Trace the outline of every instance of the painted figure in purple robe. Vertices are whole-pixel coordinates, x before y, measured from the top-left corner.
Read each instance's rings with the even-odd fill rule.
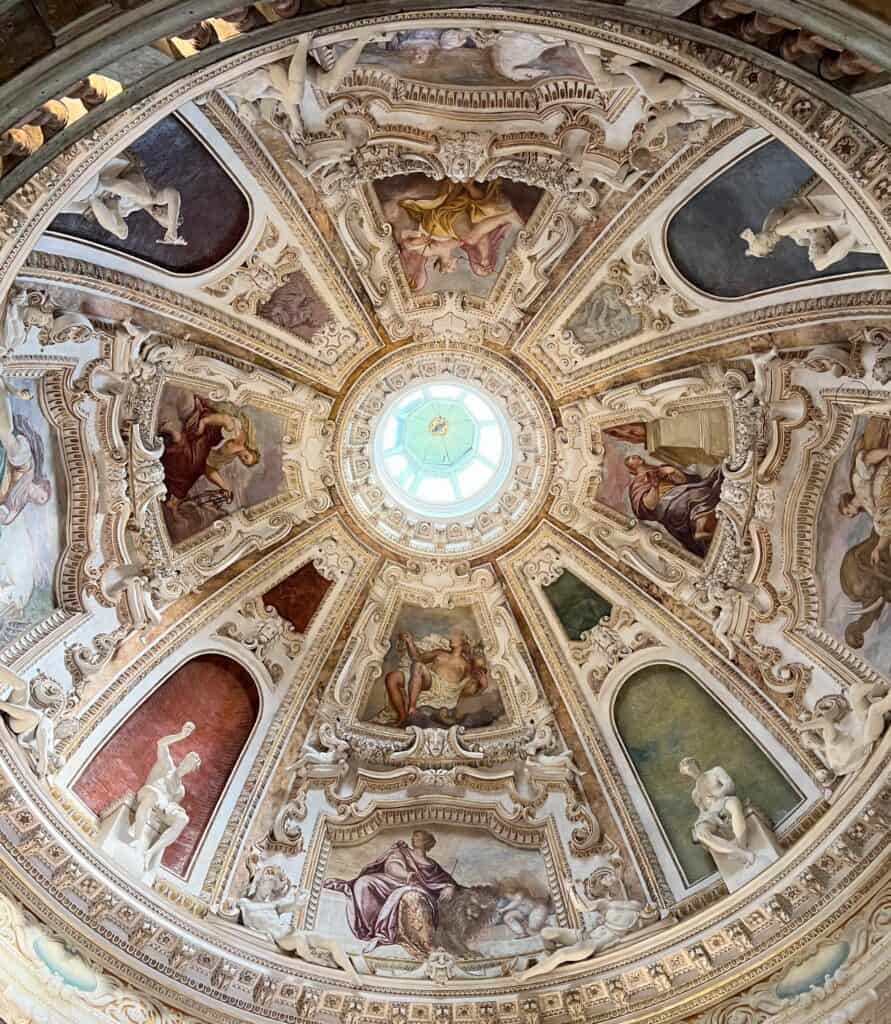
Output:
[[[439,901],[453,897],[460,887],[453,877],[428,855],[436,841],[432,834],[423,830],[414,830],[410,845],[400,839],[380,856],[364,867],[354,880],[327,879],[324,887],[344,894],[350,898],[347,911],[350,928],[356,937],[369,943],[365,951],[370,952],[380,945],[400,945],[416,958],[425,959],[432,950],[434,933],[439,919]]]
[[[719,502],[723,476],[721,466],[716,466],[704,477],[681,470],[676,467],[652,462],[638,455],[629,455],[625,460],[625,466],[631,476],[628,491],[629,500],[634,514],[640,521],[657,521],[692,554],[705,556],[717,526],[716,508]]]

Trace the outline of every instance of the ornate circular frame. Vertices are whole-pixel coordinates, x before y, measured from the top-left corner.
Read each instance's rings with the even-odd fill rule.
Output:
[[[667,991],[658,986],[652,965],[664,952],[662,936],[611,953],[596,962],[597,986],[635,996],[627,1012],[636,1019],[682,1020],[769,975],[821,935],[835,929],[869,899],[881,881],[891,837],[871,809],[886,785],[891,738],[887,736],[864,771],[844,789],[821,823],[819,834],[809,834],[755,887],[682,924],[672,936],[680,958],[676,986]],[[28,890],[28,901],[40,908],[41,917],[119,975],[200,1015],[220,1020],[262,1019],[262,1009],[239,995],[195,991],[178,965],[153,963],[122,929],[115,931],[100,923],[108,906],[135,912],[150,929],[199,948],[198,958],[212,959],[219,954],[293,976],[297,984],[331,985],[333,1013],[347,1005],[343,982],[332,973],[232,948],[207,924],[173,911],[170,903],[124,886],[92,852],[90,844],[28,775],[6,745],[0,752],[6,799],[18,802],[16,825],[51,836],[56,848],[70,853],[90,898],[74,904],[63,893],[62,878],[45,873],[21,840],[4,834],[0,876],[9,890]],[[872,134],[827,104],[817,88],[807,91],[793,75],[784,76],[768,58],[617,20],[599,22],[596,29],[562,17],[537,18],[530,13],[524,20],[554,25],[601,40],[604,44],[635,49],[657,63],[674,66],[736,106],[809,158],[865,217],[886,256],[889,250],[887,151]],[[231,73],[248,58],[240,57],[178,83],[160,95],[137,105],[85,143],[76,146],[14,196],[0,219],[3,279],[8,284],[48,221],[98,160],[113,154],[179,103],[212,87],[216,77]],[[369,981],[368,998],[378,1000],[382,1021],[389,996],[443,999],[442,985],[386,981]],[[482,999],[509,996],[505,985],[458,986],[448,992],[448,999],[479,1007]],[[591,971],[582,964],[560,981],[592,983]],[[808,915],[799,919],[788,907],[817,893]],[[539,992],[544,986],[525,985],[516,1005]],[[766,937],[751,934],[751,921],[760,918]],[[827,874],[827,859],[838,868]]]
[[[554,470],[555,423],[547,401],[537,385],[513,363],[482,347],[450,343],[413,343],[383,357],[354,383],[340,408],[334,446],[335,483],[344,508],[359,526],[399,558],[475,559],[502,546],[520,534],[542,510],[547,499]],[[468,385],[487,396],[511,431],[512,463],[504,482],[486,504],[476,511],[449,517],[419,515],[398,503],[374,467],[373,449],[376,430],[397,397],[424,382],[451,382]]]

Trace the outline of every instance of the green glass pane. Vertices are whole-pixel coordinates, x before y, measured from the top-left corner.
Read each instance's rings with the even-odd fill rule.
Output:
[[[677,771],[682,757],[695,756],[704,770],[721,764],[735,781],[738,795],[760,806],[776,825],[801,802],[801,794],[765,753],[726,710],[683,669],[669,665],[652,665],[639,670],[624,683],[615,700],[614,713],[617,729],[687,881],[692,884],[716,872],[712,858],[692,840],[691,831],[697,812],[691,799],[692,781]]]
[[[438,399],[430,399],[420,403],[409,412],[404,422],[403,445],[406,452],[419,466],[432,472],[457,467],[474,448],[476,427],[473,419],[462,404]]]
[[[554,610],[569,639],[573,641],[579,640],[584,632],[599,624],[602,618],[609,615],[612,607],[609,602],[572,573],[565,570],[557,580],[543,588],[544,593]]]

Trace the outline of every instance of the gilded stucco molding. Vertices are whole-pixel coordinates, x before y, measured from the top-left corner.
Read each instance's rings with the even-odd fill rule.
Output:
[[[253,672],[278,703],[265,739],[252,749],[240,796],[227,806],[226,837],[204,863],[202,879],[163,881],[152,894],[121,881],[88,844],[93,822],[65,791],[65,776],[50,789],[52,802],[22,767],[21,751],[5,743],[0,751],[10,784],[0,810],[4,865],[29,876],[29,900],[95,958],[161,997],[177,999],[198,1015],[304,1020],[319,1009],[343,1016],[351,1024],[428,1020],[431,1000],[444,1007],[437,1020],[536,1023],[593,1016],[678,1020],[778,970],[783,958],[837,928],[861,903],[886,865],[888,795],[878,791],[888,742],[878,748],[864,771],[834,792],[828,812],[809,776],[816,767],[793,730],[780,676],[808,653],[827,676],[870,675],[853,654],[814,642],[813,533],[830,464],[850,437],[854,408],[878,398],[861,375],[839,382],[836,362],[793,368],[794,357],[776,374],[775,391],[745,403],[759,380],[731,369],[732,389],[712,378],[687,388],[672,366],[664,403],[639,386],[620,409],[592,393],[606,382],[621,387],[646,348],[646,365],[689,357],[697,347],[734,342],[740,355],[756,333],[872,318],[889,312],[886,292],[801,298],[680,327],[689,299],[663,274],[654,239],[626,209],[575,266],[551,302],[564,310],[572,289],[608,272],[630,299],[657,299],[652,335],[579,366],[529,357],[547,390],[583,409],[551,407],[543,394],[537,456],[544,461],[553,521],[537,528],[545,499],[512,538],[526,538],[495,560],[507,590],[484,578],[487,569],[401,549],[404,566],[383,566],[327,493],[329,398],[263,371],[239,383],[238,360],[173,342],[152,364],[163,376],[138,386],[139,431],[125,436],[111,389],[87,445],[127,452],[131,473],[111,474],[119,495],[128,483],[152,562],[176,566],[191,589],[205,583],[248,549],[231,534],[250,531],[264,554],[244,575],[208,597],[121,671],[112,656],[134,622],[91,621],[92,637],[78,634],[63,671],[112,674],[108,687],[91,692],[62,748],[81,760],[122,719],[142,688],[153,685],[190,649],[225,650]],[[632,853],[642,888],[675,910],[681,923],[609,953],[595,963],[563,969],[540,986],[495,976],[368,977],[366,994],[349,988],[343,975],[284,957],[257,937],[224,925],[212,912],[222,899],[238,893],[248,840],[264,825],[287,750],[308,742],[305,721],[330,680],[329,719],[352,715],[342,739],[370,762],[359,768],[351,793],[319,777],[290,795],[317,810],[326,805],[339,841],[359,841],[366,815],[399,825],[438,817],[397,795],[408,780],[428,797],[461,784],[461,814],[510,791],[498,768],[521,751],[519,729],[451,747],[469,763],[448,767],[435,734],[409,749],[389,736],[379,741],[354,722],[371,676],[382,667],[384,641],[398,610],[388,586],[425,605],[474,604],[498,667],[513,677],[513,724],[545,710],[525,645],[517,637],[520,616],[537,642]],[[659,867],[659,857],[596,712],[634,667],[672,655],[727,692],[775,749],[783,748],[803,781],[810,802],[785,834],[801,840],[746,892],[716,903],[717,891],[678,896]],[[258,509],[179,550],[164,546],[155,411],[163,380],[292,414],[309,403],[313,444],[294,451],[288,500],[316,505],[297,514],[286,502]],[[704,563],[593,506],[589,460],[601,428],[643,409],[646,416],[672,412],[672,402],[732,407],[735,435],[724,523]],[[248,321],[269,290],[252,286],[271,267],[270,284],[299,264],[294,239],[310,248],[360,333],[370,324],[272,157],[217,96],[204,109],[274,198],[280,188],[289,211],[281,214],[289,233],[263,252],[226,269],[218,307],[120,273],[42,254],[32,255],[22,280],[73,286],[199,327],[239,353],[260,357],[331,391],[360,361],[356,350],[330,375],[324,358],[298,357],[274,334]],[[551,15],[493,17],[493,25],[529,22],[671,64],[817,162],[888,250],[884,155],[873,139],[771,74],[700,45],[605,21],[586,31]],[[485,305],[383,293],[400,275],[368,182],[417,167],[405,160],[412,141],[427,169],[447,178],[457,166],[484,176],[501,174],[555,189],[571,180],[554,154],[528,160],[542,139],[521,138],[521,152],[489,159],[479,141],[444,132],[434,147],[408,131],[350,186],[359,197],[343,216],[362,216],[378,230],[388,276],[374,286],[394,307],[392,327],[433,313],[437,331],[460,331],[474,319],[488,328]],[[8,270],[24,254],[11,226],[37,236],[95,159],[101,163],[127,140],[181,102],[282,55],[282,43],[231,59],[124,116],[18,194],[5,221]],[[499,324],[519,325],[533,311],[550,273],[576,239],[581,223],[568,199],[548,195],[490,298]],[[614,599],[614,614],[577,644],[561,643],[536,590],[567,565]],[[263,588],[308,559],[335,584],[320,613],[299,641],[256,603]],[[570,786],[549,794],[561,825],[574,821],[589,835],[556,843],[550,874],[567,875],[562,849],[580,855],[594,842],[590,815]],[[110,577],[97,585],[106,600],[126,598],[130,616],[148,618],[160,592]],[[671,191],[700,155],[679,156],[639,202],[641,218]],[[516,812],[523,830],[540,827],[538,794],[504,804],[487,826],[497,833]],[[306,878],[319,881],[325,839],[309,838]],[[783,648],[773,646],[781,617],[806,612],[804,629],[789,628]],[[738,121],[718,125],[703,151],[733,142]],[[812,698],[827,681],[795,678],[796,699]],[[392,129],[402,98],[368,81],[385,98]],[[542,223],[556,213],[564,232],[552,247]],[[803,465],[801,492],[784,505],[789,479]],[[751,654],[769,664],[777,684],[757,675]],[[678,615],[658,601],[658,586],[685,609]],[[110,550],[121,531],[104,524],[102,544]],[[303,442],[307,434],[292,415],[288,431]],[[554,96],[545,88],[536,102],[549,111]],[[780,412],[762,433],[757,415]],[[583,544],[569,538],[569,529],[591,535]],[[588,103],[591,90],[579,89],[571,100]],[[482,350],[497,335],[479,330]],[[523,615],[510,615],[504,600],[514,600]],[[398,765],[390,774],[379,770],[386,757]]]

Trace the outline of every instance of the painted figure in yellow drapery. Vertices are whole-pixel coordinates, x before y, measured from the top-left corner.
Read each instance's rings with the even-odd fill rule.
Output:
[[[439,192],[431,197],[401,199],[398,204],[416,224],[416,228],[401,232],[399,244],[404,267],[412,290],[420,290],[426,285],[429,261],[433,261],[434,268],[443,273],[451,273],[457,269],[460,251],[466,255],[471,270],[478,276],[488,276],[497,270],[500,243],[511,226],[522,226],[524,220],[503,193],[498,180],[486,183],[443,181]]]

